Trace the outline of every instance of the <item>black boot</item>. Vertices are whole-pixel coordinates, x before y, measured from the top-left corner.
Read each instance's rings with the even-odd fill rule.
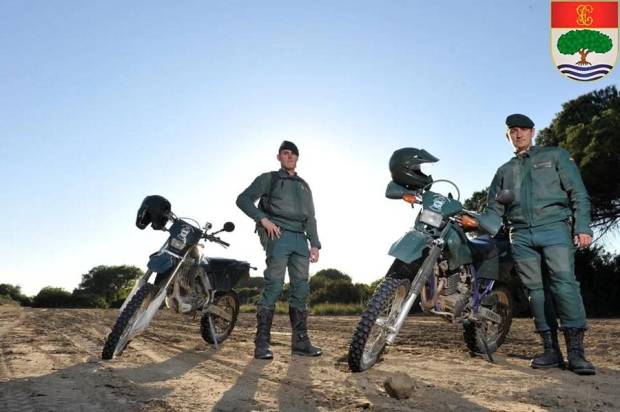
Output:
[[[257,306],[257,330],[255,340],[255,348],[254,357],[257,359],[271,359],[274,357],[270,347],[270,331],[275,310],[275,306]]]
[[[595,367],[585,358],[584,349],[584,333],[585,329],[579,328],[563,328],[568,354],[568,369],[580,375],[592,375],[596,374]]]
[[[556,368],[556,367],[564,369],[565,365],[562,353],[559,346],[557,330],[550,330],[546,331],[542,331],[538,332],[541,336],[543,343],[544,353],[538,355],[531,360],[530,365],[533,369],[546,368]]]
[[[320,348],[312,346],[307,333],[307,311],[289,307],[289,313],[292,329],[292,353],[295,354],[305,356],[320,356],[322,352]]]

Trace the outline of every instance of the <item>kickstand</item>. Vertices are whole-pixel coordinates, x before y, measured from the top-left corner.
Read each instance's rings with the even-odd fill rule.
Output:
[[[477,337],[479,341],[481,341],[484,347],[484,350],[482,354],[484,358],[484,359],[491,363],[495,363],[495,362],[492,355],[489,350],[486,340],[484,338],[481,330],[480,327],[477,327],[476,334],[478,335]]]
[[[215,333],[215,329],[213,324],[211,315],[206,315],[208,316],[208,320],[210,332],[214,343],[215,349],[218,350],[219,348],[218,341],[217,343],[217,338]]]

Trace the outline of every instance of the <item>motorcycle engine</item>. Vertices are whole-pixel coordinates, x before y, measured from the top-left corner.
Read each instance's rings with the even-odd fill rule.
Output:
[[[166,298],[166,306],[179,313],[186,314],[196,310],[201,307],[205,299],[205,292],[199,279],[200,276],[205,276],[204,270],[200,265],[196,264],[194,259],[187,259],[179,269],[175,279],[168,291]]]
[[[445,266],[438,265],[439,272],[443,286],[439,292],[436,300],[435,311],[446,315],[445,318],[450,321],[454,322],[461,317],[469,299],[470,294],[468,284],[470,275],[466,269],[462,267],[455,272],[448,273],[447,268],[447,261]]]

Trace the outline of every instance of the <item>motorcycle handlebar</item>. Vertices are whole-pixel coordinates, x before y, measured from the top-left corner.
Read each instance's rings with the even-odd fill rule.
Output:
[[[230,244],[211,234],[204,236],[205,239],[209,241],[217,243],[225,247],[229,247],[230,245]]]
[[[222,239],[217,239],[217,243],[218,243],[224,246],[225,247],[229,247],[230,245],[230,244],[226,242],[221,240]]]

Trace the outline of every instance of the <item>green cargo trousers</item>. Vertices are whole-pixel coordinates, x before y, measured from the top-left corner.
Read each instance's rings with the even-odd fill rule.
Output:
[[[510,235],[511,248],[517,271],[524,285],[528,290],[530,304],[537,332],[557,329],[556,310],[561,322],[561,327],[576,328],[583,328],[587,326],[585,311],[580,291],[580,286],[574,275],[574,248],[571,229],[568,222],[557,222],[537,227],[520,229],[511,228]],[[543,262],[547,268],[543,272]]]
[[[261,306],[271,306],[275,304],[282,292],[284,284],[285,274],[287,267],[291,286],[288,306],[305,311],[309,292],[309,252],[307,238],[304,233],[283,230],[280,237],[276,239],[268,239],[263,228],[259,228],[259,235],[261,239],[261,243],[266,252],[266,269],[264,273],[264,284],[260,299],[257,304]]]

